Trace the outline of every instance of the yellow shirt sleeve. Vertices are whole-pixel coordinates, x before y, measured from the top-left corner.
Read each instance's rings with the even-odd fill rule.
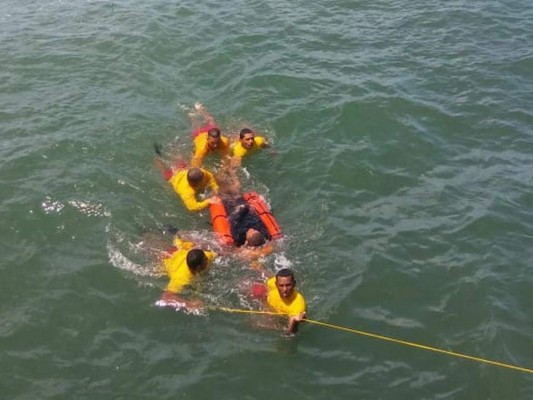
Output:
[[[267,287],[269,291],[277,289],[275,284],[276,280],[275,276],[271,276],[267,281]]]
[[[207,200],[199,201],[196,198],[196,194],[195,190],[191,187],[187,180],[187,170],[179,171],[179,172],[172,176],[169,182],[182,200],[186,208],[190,211],[199,211],[206,208],[209,204]],[[211,178],[204,177],[204,179],[210,179],[214,181],[214,178],[212,174],[204,170],[203,171],[209,174]],[[216,187],[218,191],[218,184]]]
[[[208,186],[209,187],[216,193],[218,193],[219,189],[219,187],[213,174],[210,172],[204,169],[202,169],[202,170],[204,174],[204,187]]]
[[[180,195],[185,206],[189,211],[199,211],[205,209],[209,204],[207,200],[198,201],[196,198],[196,193],[192,190],[182,191]]]
[[[228,137],[222,136],[221,137],[221,142],[220,149],[222,156],[226,156],[229,154],[230,148],[230,142]]]
[[[266,140],[264,137],[260,136],[256,136],[255,138],[254,136],[254,147],[261,148],[266,144]]]
[[[246,150],[242,145],[240,142],[236,142],[233,148],[233,156],[236,157],[242,158],[245,154],[246,156]]]
[[[197,136],[194,140],[194,144],[195,150],[194,157],[203,159],[207,154],[208,153],[207,138],[207,132],[204,132]]]
[[[203,132],[197,136],[194,140],[194,146],[195,150],[191,162],[191,167],[199,167],[202,163],[203,159],[206,157],[209,152],[207,141],[207,132]]]

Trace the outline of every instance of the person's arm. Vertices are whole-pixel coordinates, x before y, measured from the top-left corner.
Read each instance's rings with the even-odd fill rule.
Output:
[[[190,211],[199,211],[204,209],[209,206],[210,202],[208,198],[201,201],[198,201],[196,197],[196,192],[186,181],[186,175],[179,173],[172,177],[169,181],[172,186],[174,190],[182,200],[185,207]]]
[[[231,149],[231,158],[230,167],[235,170],[241,167],[242,161],[243,156],[246,154],[246,151],[241,144],[240,141],[237,140],[234,144]]]
[[[301,321],[305,320],[306,318],[306,313],[304,312],[300,314],[295,316],[291,316],[290,315],[287,329],[287,333],[290,334],[295,334]]]
[[[199,299],[186,299],[171,291],[165,290],[162,294],[159,300],[156,304],[159,306],[173,308],[177,310],[180,309],[185,308],[192,311],[201,309],[203,306],[203,302]]]
[[[191,162],[191,167],[200,167],[208,151],[207,148],[207,140],[206,133],[202,133],[194,139],[194,153]]]
[[[287,329],[287,333],[291,335],[295,334],[301,321],[303,321],[306,317],[306,303],[304,298],[299,292],[296,298],[290,308],[291,308],[289,315],[289,319]]]
[[[198,102],[194,105],[195,110],[203,117],[206,125],[215,125],[215,121],[213,116],[209,113],[203,105],[202,103]]]
[[[210,187],[216,195],[217,193],[218,195],[219,188],[218,184],[215,179],[213,174],[211,172],[204,170],[203,171],[206,181],[206,186]]]
[[[270,146],[265,137],[261,136],[256,136],[256,142],[257,146],[263,149],[266,148],[270,147]]]
[[[230,162],[230,168],[235,170],[236,169],[240,168],[242,163],[242,157],[234,155],[231,159]]]
[[[201,156],[199,156],[195,154],[192,158],[190,164],[191,167],[201,167],[204,157],[200,155]]]
[[[237,249],[239,255],[243,260],[251,262],[251,263],[260,258],[269,255],[273,250],[273,246],[269,243],[257,248],[251,248],[244,246]]]
[[[200,211],[206,208],[210,205],[213,200],[210,198],[200,201],[197,200],[195,195],[194,193],[188,194],[190,193],[183,194],[183,192],[180,196],[186,208],[190,211]]]
[[[204,156],[200,154],[199,155],[197,151],[193,156],[191,160],[190,165],[192,167],[201,167],[201,166],[203,162]]]
[[[228,169],[231,165],[231,150],[230,145],[229,138],[222,136],[221,141],[222,139],[222,145],[220,149],[222,167],[223,171],[224,169]]]

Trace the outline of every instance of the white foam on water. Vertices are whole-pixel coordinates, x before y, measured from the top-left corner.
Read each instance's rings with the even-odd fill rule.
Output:
[[[59,213],[64,209],[65,205],[61,202],[52,200],[50,197],[46,197],[44,201],[41,203],[41,207],[43,210],[45,214],[50,214]]]
[[[294,265],[293,264],[287,257],[284,253],[276,253],[274,256],[274,263],[276,271],[286,268],[290,268]]]
[[[99,216],[110,217],[111,213],[107,210],[103,204],[98,202],[77,200],[70,200],[65,203],[57,200],[52,199],[49,195],[41,202],[41,208],[45,214],[58,214],[65,209],[67,205],[72,207],[83,214],[89,216]]]
[[[98,202],[86,201],[76,200],[72,200],[67,202],[68,204],[87,216],[101,216],[110,217],[111,213],[107,210],[106,210],[104,205]]]
[[[177,312],[182,312],[189,315],[203,316],[207,316],[207,311],[205,308],[201,309],[190,309],[186,307],[185,303],[173,302],[168,302],[164,300],[159,300],[154,303],[157,307],[173,308]]]
[[[246,167],[242,167],[242,171],[245,175],[247,180],[248,179],[251,179],[251,175],[250,173]]]
[[[137,276],[152,277],[156,277],[160,276],[153,268],[141,265],[134,262],[126,257],[119,249],[115,247],[112,243],[108,242],[107,247],[108,254],[109,260],[113,266],[122,270],[130,272]]]
[[[119,185],[124,186],[130,187],[138,191],[142,191],[142,189],[138,186],[133,185],[133,184],[122,179],[118,179],[117,182]]]

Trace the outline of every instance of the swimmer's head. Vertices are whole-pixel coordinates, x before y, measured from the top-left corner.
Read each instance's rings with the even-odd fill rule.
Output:
[[[281,298],[289,298],[292,294],[296,285],[296,281],[292,269],[285,268],[278,271],[275,276],[276,281],[275,283]]]
[[[221,133],[219,129],[217,128],[211,128],[208,132],[207,138],[207,142],[208,146],[211,150],[215,150],[219,147],[221,139]]]
[[[203,251],[199,249],[192,249],[187,253],[186,262],[188,267],[193,274],[200,272],[206,268],[208,263],[207,257]]]
[[[204,175],[201,169],[196,167],[194,168],[190,168],[188,171],[187,176],[187,180],[191,186],[195,187],[199,185],[202,181]]]
[[[262,245],[266,242],[264,235],[260,232],[254,229],[249,229],[246,233],[246,237],[245,242],[246,245],[252,247],[258,247]]]
[[[249,149],[253,146],[255,134],[252,130],[248,128],[245,128],[240,131],[239,135],[239,139],[241,143],[244,148]]]

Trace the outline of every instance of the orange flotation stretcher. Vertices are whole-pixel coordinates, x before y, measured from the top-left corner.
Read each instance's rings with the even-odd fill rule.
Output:
[[[262,196],[255,192],[248,192],[242,196],[247,203],[257,214],[267,229],[271,236],[271,240],[279,239],[283,237],[280,226]],[[213,229],[221,243],[227,245],[234,245],[235,243],[231,233],[231,228],[227,213],[224,206],[221,202],[219,203],[210,205],[210,212]]]

